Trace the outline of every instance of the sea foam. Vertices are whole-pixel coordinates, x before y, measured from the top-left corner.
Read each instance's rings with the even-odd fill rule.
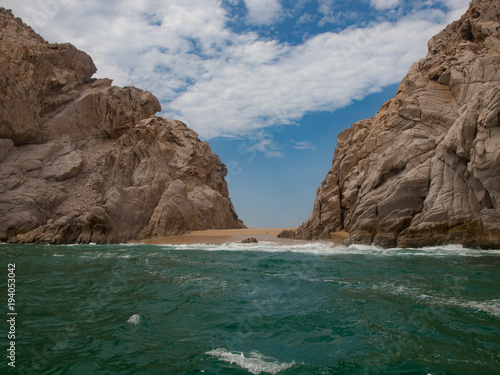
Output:
[[[127,321],[127,322],[132,324],[137,325],[140,323],[141,318],[139,314],[133,314]]]
[[[241,352],[231,352],[225,349],[220,348],[205,353],[222,361],[237,365],[253,374],[257,375],[263,373],[276,374],[295,365],[295,362],[287,363],[282,363],[275,359],[262,354],[257,351],[253,351],[249,354],[245,356],[245,354]]]
[[[158,245],[167,250],[188,250],[211,251],[255,252],[286,253],[300,253],[314,255],[362,255],[411,257],[412,256],[419,257],[423,256],[442,257],[454,256],[477,257],[488,255],[493,255],[500,256],[500,251],[496,250],[486,250],[466,248],[460,245],[449,245],[437,247],[411,248],[384,248],[374,245],[364,245],[354,244],[346,247],[342,245],[336,246],[329,242],[281,243],[266,241],[252,244],[244,244],[240,242],[229,242],[222,244],[193,244],[171,245]]]

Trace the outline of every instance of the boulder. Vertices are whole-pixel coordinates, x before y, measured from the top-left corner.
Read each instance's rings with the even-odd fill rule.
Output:
[[[256,238],[252,237],[245,239],[240,242],[247,244],[252,243],[258,243],[258,240]]]

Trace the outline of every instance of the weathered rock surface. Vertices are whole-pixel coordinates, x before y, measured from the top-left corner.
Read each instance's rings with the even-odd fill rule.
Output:
[[[183,123],[154,116],[162,107],[151,93],[131,87],[114,87],[108,79],[91,79],[96,69],[90,57],[69,44],[49,44],[10,12],[0,7],[0,240],[15,242],[74,243],[116,243],[131,239],[181,234],[191,230],[234,228],[242,227],[229,198],[225,179],[226,167],[204,142]]]
[[[356,123],[339,135],[332,168],[319,188],[311,217],[292,234],[297,238],[328,238],[332,232],[344,229],[350,233],[347,243],[373,243],[386,246],[415,247],[456,243],[475,247],[500,248],[500,2],[491,0],[473,0],[466,14],[430,40],[428,57],[414,64],[400,85],[396,96],[387,102],[373,118]]]

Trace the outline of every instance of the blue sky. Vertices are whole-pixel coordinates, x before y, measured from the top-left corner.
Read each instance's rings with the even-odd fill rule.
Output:
[[[413,63],[426,55],[428,40],[450,22],[461,17],[468,5],[468,0],[414,1],[400,0],[107,0],[0,0],[0,5],[10,9],[50,42],[69,42],[91,55],[98,69],[97,78],[109,77],[119,86],[132,85],[152,92],[162,103],[162,117],[181,119],[209,143],[229,169],[228,180],[231,198],[240,217],[250,227],[293,227],[306,220],[311,212],[316,190],[330,167],[338,133],[357,120],[373,116],[383,103],[394,95],[398,84]]]

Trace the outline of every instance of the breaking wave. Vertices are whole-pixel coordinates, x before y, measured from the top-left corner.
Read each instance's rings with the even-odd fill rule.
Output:
[[[396,256],[432,256],[436,257],[457,256],[466,256],[475,257],[489,255],[495,255],[500,256],[500,251],[496,250],[488,250],[465,248],[460,245],[452,245],[417,248],[384,248],[373,245],[366,245],[334,246],[330,243],[326,242],[313,242],[302,244],[279,244],[275,242],[267,242],[263,241],[256,244],[245,244],[237,242],[228,242],[220,245],[208,244],[159,245],[155,245],[170,250],[189,250],[212,251],[236,251],[271,252],[278,253],[282,252],[301,253],[315,255],[346,255],[350,254],[363,255]]]
[[[294,366],[296,362],[284,363],[280,362],[274,358],[263,355],[257,351],[253,351],[246,355],[242,352],[232,352],[222,348],[207,352],[207,354],[220,360],[231,364],[235,364],[241,368],[246,370],[252,374],[257,375],[262,373],[266,373],[275,375],[282,371],[290,368]]]

